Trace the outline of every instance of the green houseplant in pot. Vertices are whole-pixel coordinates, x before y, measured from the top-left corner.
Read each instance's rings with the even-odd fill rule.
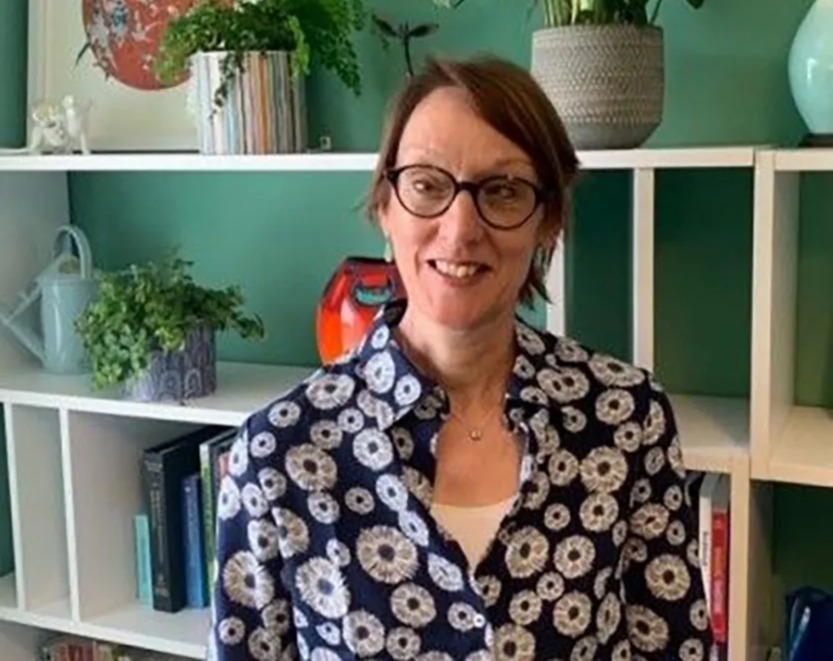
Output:
[[[638,147],[646,141],[662,121],[665,89],[664,33],[657,21],[662,0],[535,0],[543,15],[544,27],[533,33],[531,70],[561,115],[571,139],[578,149],[628,148]],[[705,0],[684,0],[693,8],[700,8]]]
[[[315,65],[331,71],[357,96],[361,91],[361,79],[353,38],[364,25],[365,13],[360,0],[200,0],[187,12],[169,24],[162,39],[156,66],[158,76],[164,81],[176,80],[189,73],[191,103],[195,112],[201,153],[215,154],[303,152],[307,147],[307,129],[304,78]]]
[[[174,254],[159,263],[152,262],[102,274],[98,294],[77,321],[76,326],[91,363],[93,387],[97,389],[120,385],[127,398],[140,401],[181,400],[213,394],[217,386],[215,337],[217,331],[233,330],[244,338],[261,338],[265,335],[263,323],[259,316],[246,315],[242,309],[244,298],[238,285],[216,290],[196,283],[188,270],[193,264]]]

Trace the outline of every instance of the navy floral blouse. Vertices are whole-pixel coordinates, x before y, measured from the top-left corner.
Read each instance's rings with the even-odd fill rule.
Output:
[[[704,660],[712,639],[698,559],[697,537],[673,414],[662,388],[646,371],[516,321],[517,358],[505,402],[506,419],[524,446],[519,495],[479,565],[470,567],[461,548],[430,514],[437,436],[449,408],[443,389],[415,369],[395,341],[392,331],[404,309],[394,304],[380,314],[361,347],[338,363],[321,369],[246,421],[232,450],[228,475],[223,481],[218,503],[217,574],[208,654],[219,661],[305,659],[320,661],[361,658],[432,661],[650,659]]]

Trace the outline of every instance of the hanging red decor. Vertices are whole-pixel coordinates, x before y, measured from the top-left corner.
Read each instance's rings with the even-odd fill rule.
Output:
[[[173,19],[188,11],[196,0],[83,0],[83,21],[88,44],[97,64],[108,77],[112,77],[128,87],[143,90],[158,90],[168,86],[158,80],[155,71],[156,57],[167,26]],[[70,0],[56,0],[64,3]]]

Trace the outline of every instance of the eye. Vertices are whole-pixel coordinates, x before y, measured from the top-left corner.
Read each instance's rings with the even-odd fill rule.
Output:
[[[487,202],[491,204],[505,204],[523,202],[527,201],[534,193],[530,185],[523,181],[506,178],[500,178],[486,182],[483,187],[482,192]]]
[[[504,199],[512,199],[518,195],[517,185],[514,185],[508,181],[493,182],[485,187],[486,194],[492,197]]]
[[[424,197],[444,197],[450,192],[452,185],[448,178],[439,173],[426,169],[414,169],[403,172],[402,177],[402,182],[408,192]]]

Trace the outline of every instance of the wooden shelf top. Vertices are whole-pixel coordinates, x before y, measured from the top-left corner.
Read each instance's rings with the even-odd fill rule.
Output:
[[[218,389],[213,395],[193,399],[181,404],[177,402],[135,402],[123,398],[113,391],[96,391],[91,388],[88,375],[72,376],[54,375],[33,367],[15,370],[0,374],[0,402],[84,412],[205,424],[218,424],[236,426],[243,422],[248,414],[261,408],[312,373],[315,368],[220,362],[217,367]]]
[[[749,461],[749,403],[747,399],[678,395],[670,393],[683,450],[683,460],[688,470],[727,473],[732,473],[737,463]]]
[[[133,647],[156,652],[196,659],[205,659],[210,623],[209,609],[185,609],[177,613],[167,613],[156,611],[145,605],[137,603],[123,605],[106,614],[79,622],[72,619],[69,600],[62,600],[40,608],[22,610],[13,605],[3,603],[3,594],[8,591],[8,583],[14,580],[12,576],[0,578],[0,620]]]
[[[371,172],[375,167],[378,155],[372,152],[343,153],[329,152],[265,155],[206,155],[184,152],[143,152],[139,153],[106,153],[62,155],[0,155],[0,171],[53,171],[76,172],[129,171],[261,172],[280,171],[290,172],[357,171]],[[644,168],[703,168],[750,167],[754,164],[755,148],[751,146],[716,146],[712,147],[646,148],[635,149],[579,151],[578,157],[585,170],[624,170]]]
[[[768,479],[775,481],[826,487],[833,487],[833,410],[807,406],[794,406],[789,414],[786,423],[780,433],[776,430],[773,436],[773,443],[769,460]]]

